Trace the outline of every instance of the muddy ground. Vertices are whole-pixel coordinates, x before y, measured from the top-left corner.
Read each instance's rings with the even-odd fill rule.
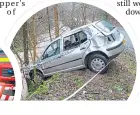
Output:
[[[111,62],[109,66],[109,69],[107,73],[102,75],[100,74],[95,77],[92,81],[79,92],[71,98],[68,100],[127,100],[131,93],[135,81],[136,71],[136,64],[135,57],[134,53],[131,53],[126,50],[125,51],[112,61]],[[23,99],[24,100],[62,100],[69,96],[73,93],[78,89],[91,78],[96,75],[96,74],[87,69],[81,69],[83,70],[78,70],[70,72],[57,74],[52,77],[47,79],[45,85],[48,87],[45,89],[41,89],[41,93],[39,89],[37,93],[31,92],[27,95],[29,96]],[[31,94],[35,93],[34,94],[34,95]]]

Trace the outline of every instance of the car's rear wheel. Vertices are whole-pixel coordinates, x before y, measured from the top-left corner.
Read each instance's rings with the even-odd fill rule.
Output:
[[[106,73],[108,69],[108,62],[109,62],[107,58],[104,56],[100,54],[94,54],[96,55],[91,55],[88,59],[88,66],[90,70],[96,73],[100,72],[100,74]]]

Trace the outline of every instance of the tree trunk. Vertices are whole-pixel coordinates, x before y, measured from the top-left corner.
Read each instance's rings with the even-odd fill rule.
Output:
[[[11,50],[12,49],[19,60],[20,62],[21,67],[23,63],[23,61],[18,53],[15,49],[13,43],[11,46]]]
[[[86,23],[86,18],[87,20],[86,11],[87,7],[84,3],[82,7],[82,12],[83,22],[82,22],[84,26]]]
[[[58,9],[56,4],[54,7],[54,17],[55,29],[55,37],[58,37],[59,35],[59,28],[58,15]]]
[[[108,21],[108,18],[109,16],[107,12],[105,12],[104,16],[104,20],[107,21]]]
[[[51,30],[50,21],[49,12],[49,8],[47,7],[46,11],[47,9],[47,16],[48,20],[47,18],[48,24],[48,28],[50,39],[52,42]]]
[[[28,49],[29,51],[28,44],[28,35],[27,26],[27,22],[25,22],[23,26],[23,41],[24,55],[24,59],[25,65],[28,65],[29,64],[29,60]]]
[[[75,3],[73,3],[72,6],[71,17],[71,21],[70,19],[71,23],[70,26],[71,30],[75,28],[77,26],[74,19],[74,15],[75,7]]]
[[[35,24],[35,14],[32,18],[32,34],[33,48],[33,62],[34,64],[37,56],[36,49],[37,40],[36,42],[36,37]]]

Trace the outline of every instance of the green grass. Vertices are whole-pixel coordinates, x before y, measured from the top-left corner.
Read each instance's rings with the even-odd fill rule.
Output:
[[[28,81],[28,89],[29,95],[28,93],[27,99],[29,99],[36,95],[40,95],[45,94],[47,95],[49,90],[50,90],[50,85],[52,84],[56,84],[54,83],[59,82],[59,77],[60,79],[59,75],[60,76],[57,72],[56,74],[54,74],[51,78],[46,81],[43,81],[42,84],[38,85],[40,84],[36,84],[32,81]]]
[[[115,90],[120,92],[123,91],[123,87],[121,85],[117,85],[117,83],[114,87],[114,91]]]
[[[62,96],[58,99],[60,100],[64,100],[66,98]]]
[[[133,58],[128,55],[122,54],[121,58],[122,60],[126,65],[128,69],[127,69],[129,73],[133,75],[134,77],[136,74],[136,64],[135,60],[133,60],[131,59]]]
[[[74,82],[79,89],[84,83],[84,82],[81,78],[75,77],[74,80]]]

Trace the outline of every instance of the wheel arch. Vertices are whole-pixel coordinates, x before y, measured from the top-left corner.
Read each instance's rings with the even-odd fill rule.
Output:
[[[86,56],[84,60],[84,62],[87,68],[88,64],[87,66],[88,60],[88,58],[92,55],[99,54],[105,56],[108,60],[109,58],[106,54],[101,51],[95,51],[91,52],[87,55]]]
[[[31,77],[34,71],[34,69],[30,70],[29,75],[31,79]],[[36,72],[40,72],[43,76],[44,75],[42,71],[36,68]]]

